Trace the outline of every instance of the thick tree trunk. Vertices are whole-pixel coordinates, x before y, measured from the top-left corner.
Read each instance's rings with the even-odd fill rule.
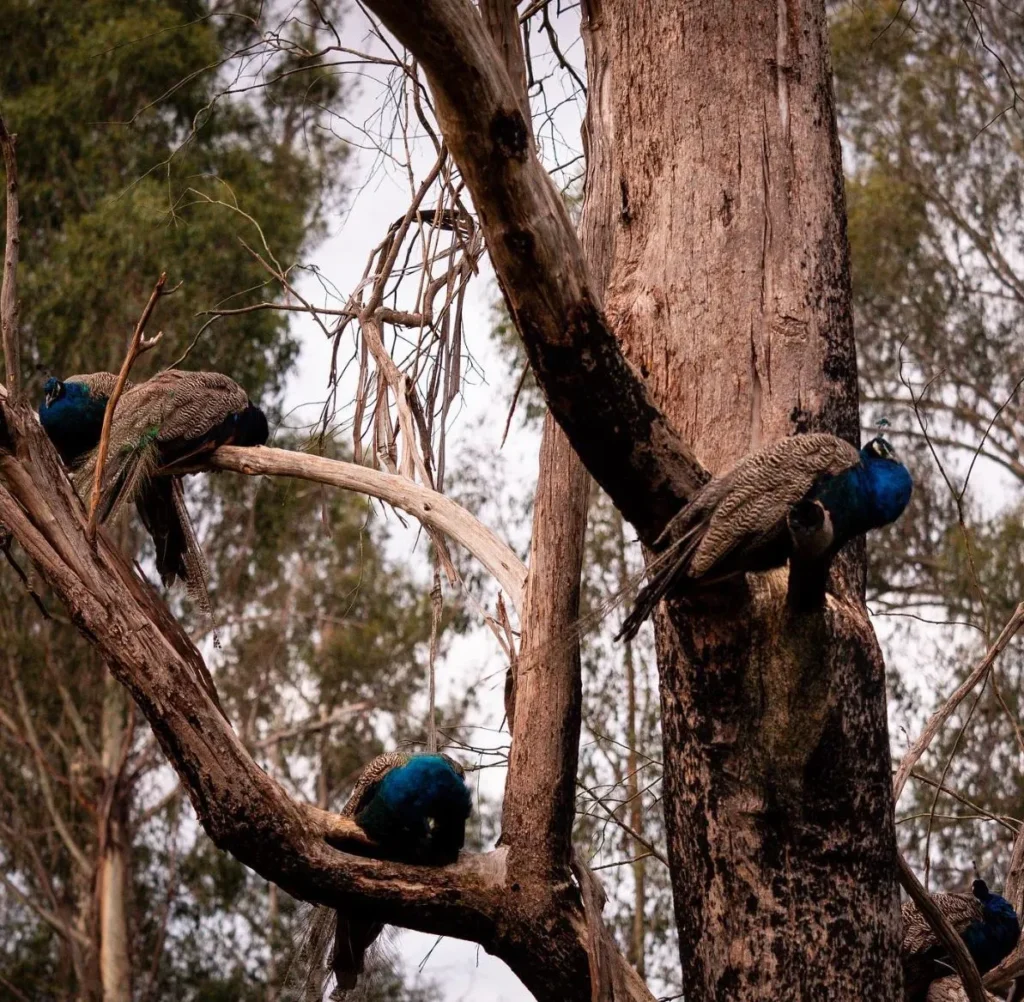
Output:
[[[719,473],[750,451],[802,429],[826,429],[857,441],[858,417],[841,165],[833,107],[823,0],[779,0],[775,3],[590,1],[588,12],[590,96],[588,137],[602,158],[589,164],[591,210],[607,219],[614,250],[605,308],[629,358],[645,377],[654,398],[706,466]],[[687,1002],[711,1000],[891,1000],[899,997],[897,892],[883,666],[862,602],[862,549],[832,574],[833,592],[823,613],[802,617],[786,612],[784,572],[732,596],[723,611],[662,607],[656,629],[662,683],[666,817]]]

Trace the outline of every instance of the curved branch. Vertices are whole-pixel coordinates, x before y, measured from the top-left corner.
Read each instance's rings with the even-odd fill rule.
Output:
[[[0,408],[16,452],[0,450],[0,519],[68,610],[77,628],[95,645],[115,678],[129,690],[189,795],[201,824],[217,846],[297,898],[334,908],[355,907],[369,919],[477,942],[504,960],[541,1002],[590,1002],[587,918],[574,886],[554,887],[555,906],[538,921],[528,921],[518,908],[520,885],[504,848],[484,855],[465,854],[447,868],[409,866],[367,857],[368,840],[353,821],[290,798],[285,790],[255,763],[201,681],[206,669],[199,653],[155,592],[135,572],[101,528],[93,550],[86,537],[87,518],[48,439],[29,408],[0,401]],[[649,1002],[650,996],[637,979],[626,978],[626,999]]]
[[[533,150],[515,89],[480,16],[469,0],[367,0],[367,4],[419,61],[430,83],[442,132],[478,207],[491,261],[550,408],[586,466],[645,541],[651,542],[688,496],[708,478],[706,472],[653,401],[641,377],[626,360],[604,314],[602,290],[593,277],[562,199]]]
[[[224,470],[249,475],[272,475],[293,477],[370,495],[401,509],[431,528],[436,529],[463,546],[493,575],[509,597],[517,612],[521,614],[527,571],[524,565],[511,548],[468,511],[446,496],[400,476],[349,463],[292,451],[264,447],[244,448],[224,446],[203,462],[203,468]]]

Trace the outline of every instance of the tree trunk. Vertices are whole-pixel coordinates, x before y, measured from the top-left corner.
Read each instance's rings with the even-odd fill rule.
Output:
[[[104,802],[110,804],[109,812],[101,813],[100,823],[105,828],[100,833],[99,843],[101,850],[97,874],[97,886],[99,921],[99,962],[103,1002],[132,1002],[132,979],[127,899],[129,864],[129,847],[127,822],[127,806],[120,782],[126,700],[123,688],[108,674],[104,678],[105,693],[102,723],[102,763],[106,787]]]
[[[857,441],[858,419],[843,188],[822,0],[781,0],[771,3],[591,1],[586,7],[590,95],[588,184],[588,210],[607,220],[614,258],[605,303],[609,320],[661,408],[708,469],[721,473],[743,455],[799,430],[828,430]],[[662,686],[666,820],[687,1000],[891,1000],[899,997],[897,892],[883,665],[863,604],[863,548],[834,569],[826,610],[802,617],[786,610],[784,571],[731,595],[722,611],[661,606],[656,631]]]
[[[635,652],[631,640],[623,644],[623,665],[626,678],[626,736],[627,752],[625,781],[629,812],[629,824],[633,832],[644,836],[644,816],[640,782],[640,764],[637,752],[638,732],[638,717]],[[646,926],[645,847],[628,834],[624,840],[625,854],[635,856],[631,866],[634,882],[633,909],[627,957],[642,978],[646,978],[645,932]],[[616,556],[619,570],[618,586],[620,593],[629,594],[629,570],[626,558],[627,550],[624,521],[617,511],[614,515]]]

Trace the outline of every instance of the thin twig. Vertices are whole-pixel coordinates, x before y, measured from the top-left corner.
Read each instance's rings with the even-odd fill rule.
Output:
[[[91,545],[95,540],[97,516],[104,470],[108,451],[113,415],[126,383],[133,364],[140,355],[156,346],[162,336],[162,331],[149,340],[143,338],[143,332],[166,282],[166,271],[158,279],[136,326],[124,361],[121,367],[116,384],[106,405],[99,444],[90,504],[87,537]]]
[[[1005,648],[1024,623],[1024,601],[1018,605],[996,640],[967,678],[931,717],[914,745],[908,750],[900,764],[894,779],[894,796],[897,801],[912,770],[944,723],[990,668],[998,656]]]
[[[431,590],[431,605],[432,611],[428,661],[428,707],[427,730],[427,749],[430,754],[435,754],[437,750],[436,687],[436,663],[443,597],[439,561],[435,565],[433,586]]]
[[[528,376],[531,370],[528,362],[524,367],[523,371],[517,383],[510,405],[501,441],[499,445],[499,449],[503,448],[508,435],[519,397]]]
[[[912,777],[951,797],[971,809],[977,811],[979,815],[999,823],[1015,834],[1019,834],[1020,828],[1015,826],[1004,816],[995,815],[964,797],[944,784],[933,779],[917,771],[911,773]],[[917,816],[929,816],[926,814]]]
[[[20,244],[19,227],[19,208],[17,187],[16,136],[9,133],[0,114],[0,144],[2,148],[6,179],[6,242],[2,286],[0,290],[0,327],[2,333],[7,389],[12,400],[16,400],[20,390],[20,351],[19,304],[17,294],[17,271]]]

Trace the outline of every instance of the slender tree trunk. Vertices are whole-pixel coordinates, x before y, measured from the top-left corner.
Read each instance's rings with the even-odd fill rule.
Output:
[[[644,836],[643,804],[640,793],[639,758],[637,751],[637,714],[636,656],[632,642],[625,642],[623,650],[623,660],[625,672],[627,710],[626,729],[627,733],[626,790],[630,808],[629,824],[633,831]],[[631,867],[634,881],[634,896],[632,922],[627,956],[641,977],[645,977],[645,911],[646,903],[644,847],[631,836],[626,835],[626,851],[635,857]],[[614,516],[616,552],[619,572],[618,588],[622,594],[628,590],[630,576],[626,558],[626,542],[623,519],[617,511]]]
[[[265,1002],[278,1002],[278,969],[277,964],[279,913],[279,888],[274,882],[268,882],[267,925],[269,935],[270,949],[267,962]],[[280,779],[282,772],[282,764],[280,745],[279,741],[274,741],[270,748],[268,757],[271,764],[271,775],[276,779]],[[318,787],[321,786],[322,768],[318,780]],[[279,724],[275,720],[275,727]]]
[[[589,81],[587,212],[603,219],[613,261],[605,305],[626,352],[677,429],[709,469],[720,473],[745,454],[798,430],[825,429],[858,440],[858,418],[841,161],[835,125],[823,0],[649,2],[590,0],[585,13]],[[733,596],[722,611],[662,606],[656,627],[662,693],[666,821],[687,1002],[718,1000],[893,1000],[899,997],[897,893],[883,666],[863,605],[863,549],[839,564],[825,612],[801,618],[786,611],[784,572],[755,583],[753,593]]]
[[[101,756],[105,780],[112,803],[108,818],[100,817],[105,827],[99,841],[102,850],[97,873],[97,885],[99,920],[99,960],[103,1002],[132,1002],[132,978],[128,924],[129,846],[126,812],[123,793],[118,787],[123,744],[126,701],[124,690],[109,674],[105,674]]]

